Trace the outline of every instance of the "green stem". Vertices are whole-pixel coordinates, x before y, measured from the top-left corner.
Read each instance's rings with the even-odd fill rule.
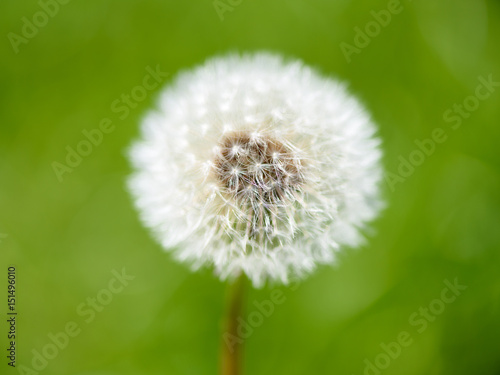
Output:
[[[242,317],[246,276],[241,275],[232,283],[228,285],[228,297],[221,347],[221,375],[242,375],[243,338],[239,337],[238,332],[238,317]]]

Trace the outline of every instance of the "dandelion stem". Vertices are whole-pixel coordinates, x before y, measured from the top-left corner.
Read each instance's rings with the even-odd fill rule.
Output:
[[[243,340],[238,333],[238,317],[242,316],[244,295],[246,280],[245,275],[240,275],[235,281],[228,285],[228,296],[222,341],[221,354],[221,375],[242,375]]]

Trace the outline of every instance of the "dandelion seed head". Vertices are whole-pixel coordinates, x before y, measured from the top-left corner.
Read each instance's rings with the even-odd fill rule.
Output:
[[[173,84],[166,88],[156,110],[145,118],[140,139],[135,142],[129,154],[135,170],[128,183],[142,220],[164,247],[195,268],[210,264],[222,280],[244,272],[259,287],[269,279],[287,284],[292,277],[302,277],[309,273],[319,264],[333,262],[337,251],[345,246],[357,246],[363,242],[362,230],[380,211],[379,183],[382,173],[380,165],[381,153],[375,127],[361,105],[349,94],[341,83],[321,76],[299,62],[287,62],[277,56],[269,54],[235,55],[212,59],[199,68],[182,73]]]

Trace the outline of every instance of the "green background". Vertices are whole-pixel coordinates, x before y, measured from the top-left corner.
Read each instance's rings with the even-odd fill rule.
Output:
[[[211,1],[109,0],[74,0],[60,8],[16,54],[7,35],[22,33],[23,17],[30,19],[42,8],[36,1],[1,0],[0,9],[0,234],[0,295],[7,295],[7,265],[17,266],[18,320],[17,363],[31,367],[32,350],[41,351],[50,341],[48,334],[63,331],[67,322],[75,321],[82,331],[40,372],[53,375],[217,374],[220,327],[226,288],[209,270],[193,273],[170,258],[140,224],[123,184],[130,170],[124,151],[138,134],[139,123],[146,110],[153,106],[161,87],[152,91],[122,121],[110,104],[142,83],[148,65],[169,73],[166,85],[178,71],[201,63],[208,57],[230,51],[270,50],[301,59],[321,72],[345,80],[378,122],[385,152],[384,163],[388,171],[396,174],[401,161],[416,149],[415,141],[429,138],[436,127],[444,129],[448,138],[410,175],[391,189],[384,183],[388,207],[373,226],[375,230],[365,247],[343,251],[335,267],[323,266],[295,290],[278,286],[286,300],[247,339],[245,368],[247,374],[364,374],[366,359],[372,362],[383,352],[380,344],[392,342],[405,330],[413,340],[381,373],[402,375],[500,375],[500,158],[499,151],[500,86],[463,119],[458,130],[442,118],[446,111],[475,93],[480,76],[500,82],[500,2],[492,0],[401,0],[401,10],[348,62],[340,47],[342,42],[354,45],[355,27],[362,29],[375,18],[370,12],[388,8],[388,1],[244,0],[220,18]],[[60,182],[52,169],[53,162],[64,162],[67,146],[74,147],[84,138],[81,131],[97,128],[102,118],[111,118],[116,129]],[[87,324],[76,308],[90,297],[95,297],[123,267],[136,278]],[[468,287],[419,333],[408,318],[440,297],[447,279]],[[6,297],[0,298],[0,373],[18,373],[6,366]],[[268,299],[275,285],[247,293],[247,314],[257,310],[253,304]]]

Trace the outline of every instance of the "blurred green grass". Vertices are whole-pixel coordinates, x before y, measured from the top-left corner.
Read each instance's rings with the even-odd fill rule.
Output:
[[[276,2],[244,0],[221,20],[210,1],[110,0],[71,1],[15,53],[7,33],[21,33],[22,17],[31,17],[41,8],[36,1],[3,1],[0,5],[1,52],[0,69],[0,232],[9,235],[0,242],[0,270],[14,263],[18,270],[18,364],[30,365],[33,349],[40,351],[49,341],[47,334],[61,331],[69,320],[77,322],[83,330],[41,373],[86,375],[143,374],[216,374],[224,287],[208,269],[194,274],[163,252],[139,223],[123,183],[130,170],[123,153],[138,132],[138,124],[145,111],[154,105],[159,88],[152,92],[122,121],[110,108],[112,102],[141,83],[147,66],[159,66],[172,77],[180,70],[202,63],[207,57],[230,51],[269,50],[300,58],[323,73],[343,79],[368,108],[381,130],[387,171],[396,172],[400,155],[406,158],[415,149],[414,140],[428,138],[436,127],[447,128],[449,138],[403,183],[393,192],[385,186],[388,208],[374,225],[376,231],[365,248],[342,252],[337,267],[322,267],[295,291],[281,287],[287,300],[248,338],[245,365],[248,374],[363,374],[365,357],[371,361],[381,352],[380,343],[394,341],[401,331],[410,331],[414,342],[381,373],[410,375],[457,374],[500,375],[500,214],[500,156],[497,145],[500,134],[500,89],[481,103],[455,132],[442,118],[445,111],[474,93],[480,76],[500,79],[500,2],[491,0],[402,1],[403,10],[348,63],[339,46],[342,42],[353,43],[355,26],[362,28],[374,18],[369,11],[387,9],[387,1],[333,1],[321,0]],[[54,161],[64,162],[67,146],[76,147],[84,130],[96,128],[102,118],[112,118],[116,129],[60,183],[51,167]],[[445,280],[457,279],[469,288],[420,334],[408,323],[408,317],[440,296]],[[107,286],[113,271],[124,268],[136,278],[88,325],[76,311],[78,306]],[[268,298],[273,286],[248,292],[248,306]],[[1,362],[2,373],[16,373]],[[8,344],[2,329],[0,342]]]

